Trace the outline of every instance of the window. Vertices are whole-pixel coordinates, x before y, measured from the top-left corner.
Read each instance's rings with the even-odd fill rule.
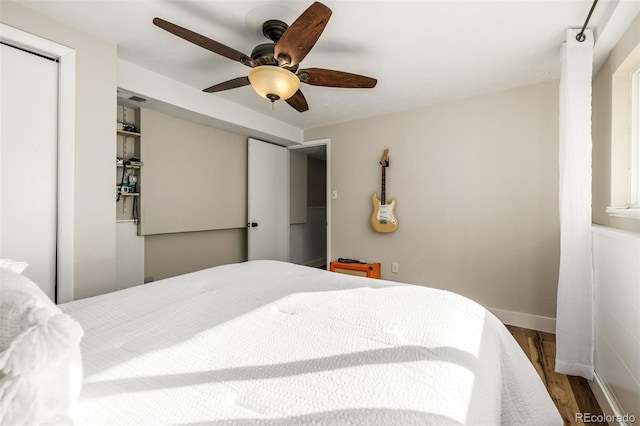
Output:
[[[605,210],[609,216],[640,220],[640,44],[637,44],[621,62],[612,74],[611,121],[611,180],[610,207]]]

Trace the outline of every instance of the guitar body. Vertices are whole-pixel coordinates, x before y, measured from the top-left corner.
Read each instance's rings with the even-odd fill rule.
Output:
[[[376,232],[385,233],[394,232],[398,227],[398,221],[395,212],[396,201],[394,198],[390,204],[382,204],[375,192],[372,197],[372,201],[374,210],[371,219],[371,225]]]

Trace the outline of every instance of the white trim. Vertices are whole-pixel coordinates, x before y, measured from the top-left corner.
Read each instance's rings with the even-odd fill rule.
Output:
[[[304,142],[298,145],[290,146],[289,149],[302,149],[311,147],[327,145],[330,143],[330,139],[326,138],[328,139],[322,139]]]
[[[492,313],[502,322],[505,324],[551,333],[555,334],[556,324],[555,318],[541,316],[516,312],[493,308],[486,308]]]
[[[289,146],[288,149],[291,150],[301,149],[318,146],[326,145],[326,219],[327,223],[326,230],[326,242],[327,246],[326,259],[327,260],[326,265],[328,271],[330,267],[331,257],[331,176],[331,141],[330,137],[325,139],[322,139],[305,142],[298,145]]]
[[[59,59],[59,94],[58,123],[58,193],[57,262],[58,276],[57,303],[63,303],[74,300],[74,234],[75,134],[75,106],[76,58],[75,50],[51,41],[4,24],[0,23],[0,40]]]
[[[596,371],[594,371],[593,380],[588,381],[591,389],[602,411],[605,415],[614,419],[623,419],[624,414],[620,408],[615,398],[608,387],[600,378]],[[622,421],[614,423],[620,426],[624,426],[627,424]]]
[[[60,55],[59,120],[59,200],[58,267],[58,303],[64,303],[74,300],[74,233],[75,211],[75,121],[76,95],[75,91],[76,73],[76,51],[68,48],[67,52]]]
[[[606,212],[609,216],[629,219],[633,219],[640,220],[640,208],[613,207],[607,207]]]
[[[286,224],[285,228],[286,238],[286,257],[287,261],[291,261],[291,220],[290,216],[291,212],[291,178],[290,180],[291,173],[290,169],[291,165],[290,158],[290,154],[287,149],[286,156],[286,201]]]
[[[630,98],[631,104],[630,109],[631,115],[630,119],[631,123],[631,136],[629,149],[630,155],[629,163],[630,167],[629,198],[629,206],[640,206],[640,65],[630,74],[631,80],[630,84],[631,90]]]
[[[592,233],[596,233],[602,235],[610,237],[623,238],[630,238],[634,239],[638,238],[638,234],[634,232],[602,225],[592,224],[591,227]]]
[[[331,166],[331,139],[325,139],[326,143],[326,188],[326,202],[327,240],[327,254],[326,252],[327,259],[327,263],[326,267],[328,271],[329,270],[332,257],[331,256],[331,211]]]

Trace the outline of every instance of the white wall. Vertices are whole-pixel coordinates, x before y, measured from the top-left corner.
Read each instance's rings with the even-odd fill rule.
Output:
[[[326,257],[326,207],[309,207],[307,210],[307,219],[305,223],[292,224],[290,228],[290,262],[310,266],[321,266],[327,264]]]
[[[549,318],[555,318],[559,247],[558,190],[558,81],[553,81],[493,94],[480,96],[426,108],[310,130],[305,133],[306,140],[332,138],[331,163],[332,189],[338,190],[338,199],[332,202],[332,252],[334,258],[345,257],[382,262],[382,278],[447,289],[465,295],[489,307]],[[390,148],[390,166],[387,170],[387,198],[397,198],[398,231],[391,234],[377,234],[370,228],[369,219],[372,212],[371,194],[379,191],[379,160],[385,148]],[[399,274],[390,274],[390,262],[399,262]]]
[[[122,220],[117,222],[116,227],[116,289],[122,289],[137,285],[144,283],[144,255],[145,237],[137,235],[137,224],[132,220],[124,221]]]
[[[307,155],[299,151],[295,150],[289,152],[290,191],[290,206],[289,219],[291,225],[300,224],[304,224],[307,220]]]
[[[209,231],[148,235],[144,237],[144,265],[145,281],[154,281],[220,265],[247,261],[247,228]]]
[[[114,209],[116,93],[116,74],[117,50],[116,46],[10,1],[1,1],[0,6],[0,21],[6,24],[76,50],[76,69],[75,166],[74,251],[75,299],[115,290],[115,254],[116,230]]]
[[[634,414],[637,420],[640,416],[640,221],[608,216],[605,211],[608,206],[626,205],[628,186],[629,137],[628,110],[629,92],[620,93],[629,87],[627,77],[619,72],[638,51],[640,43],[640,14],[635,19],[622,37],[593,81],[592,114],[593,161],[593,223],[601,225],[593,228],[596,325],[595,372],[599,381],[595,383],[601,385],[609,400],[599,400],[602,407],[611,403],[618,414]],[[595,395],[601,394],[596,386]]]
[[[593,237],[596,328],[595,361],[595,372],[613,403],[619,414],[633,414],[638,420],[640,416],[640,234],[606,227],[593,226]]]

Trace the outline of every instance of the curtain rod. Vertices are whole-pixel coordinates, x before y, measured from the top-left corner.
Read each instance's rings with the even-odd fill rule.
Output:
[[[583,34],[588,24],[592,14],[598,1],[599,0],[594,0],[594,1],[582,28],[580,32],[576,35],[576,40],[580,42],[584,42],[586,38],[587,37]]]

